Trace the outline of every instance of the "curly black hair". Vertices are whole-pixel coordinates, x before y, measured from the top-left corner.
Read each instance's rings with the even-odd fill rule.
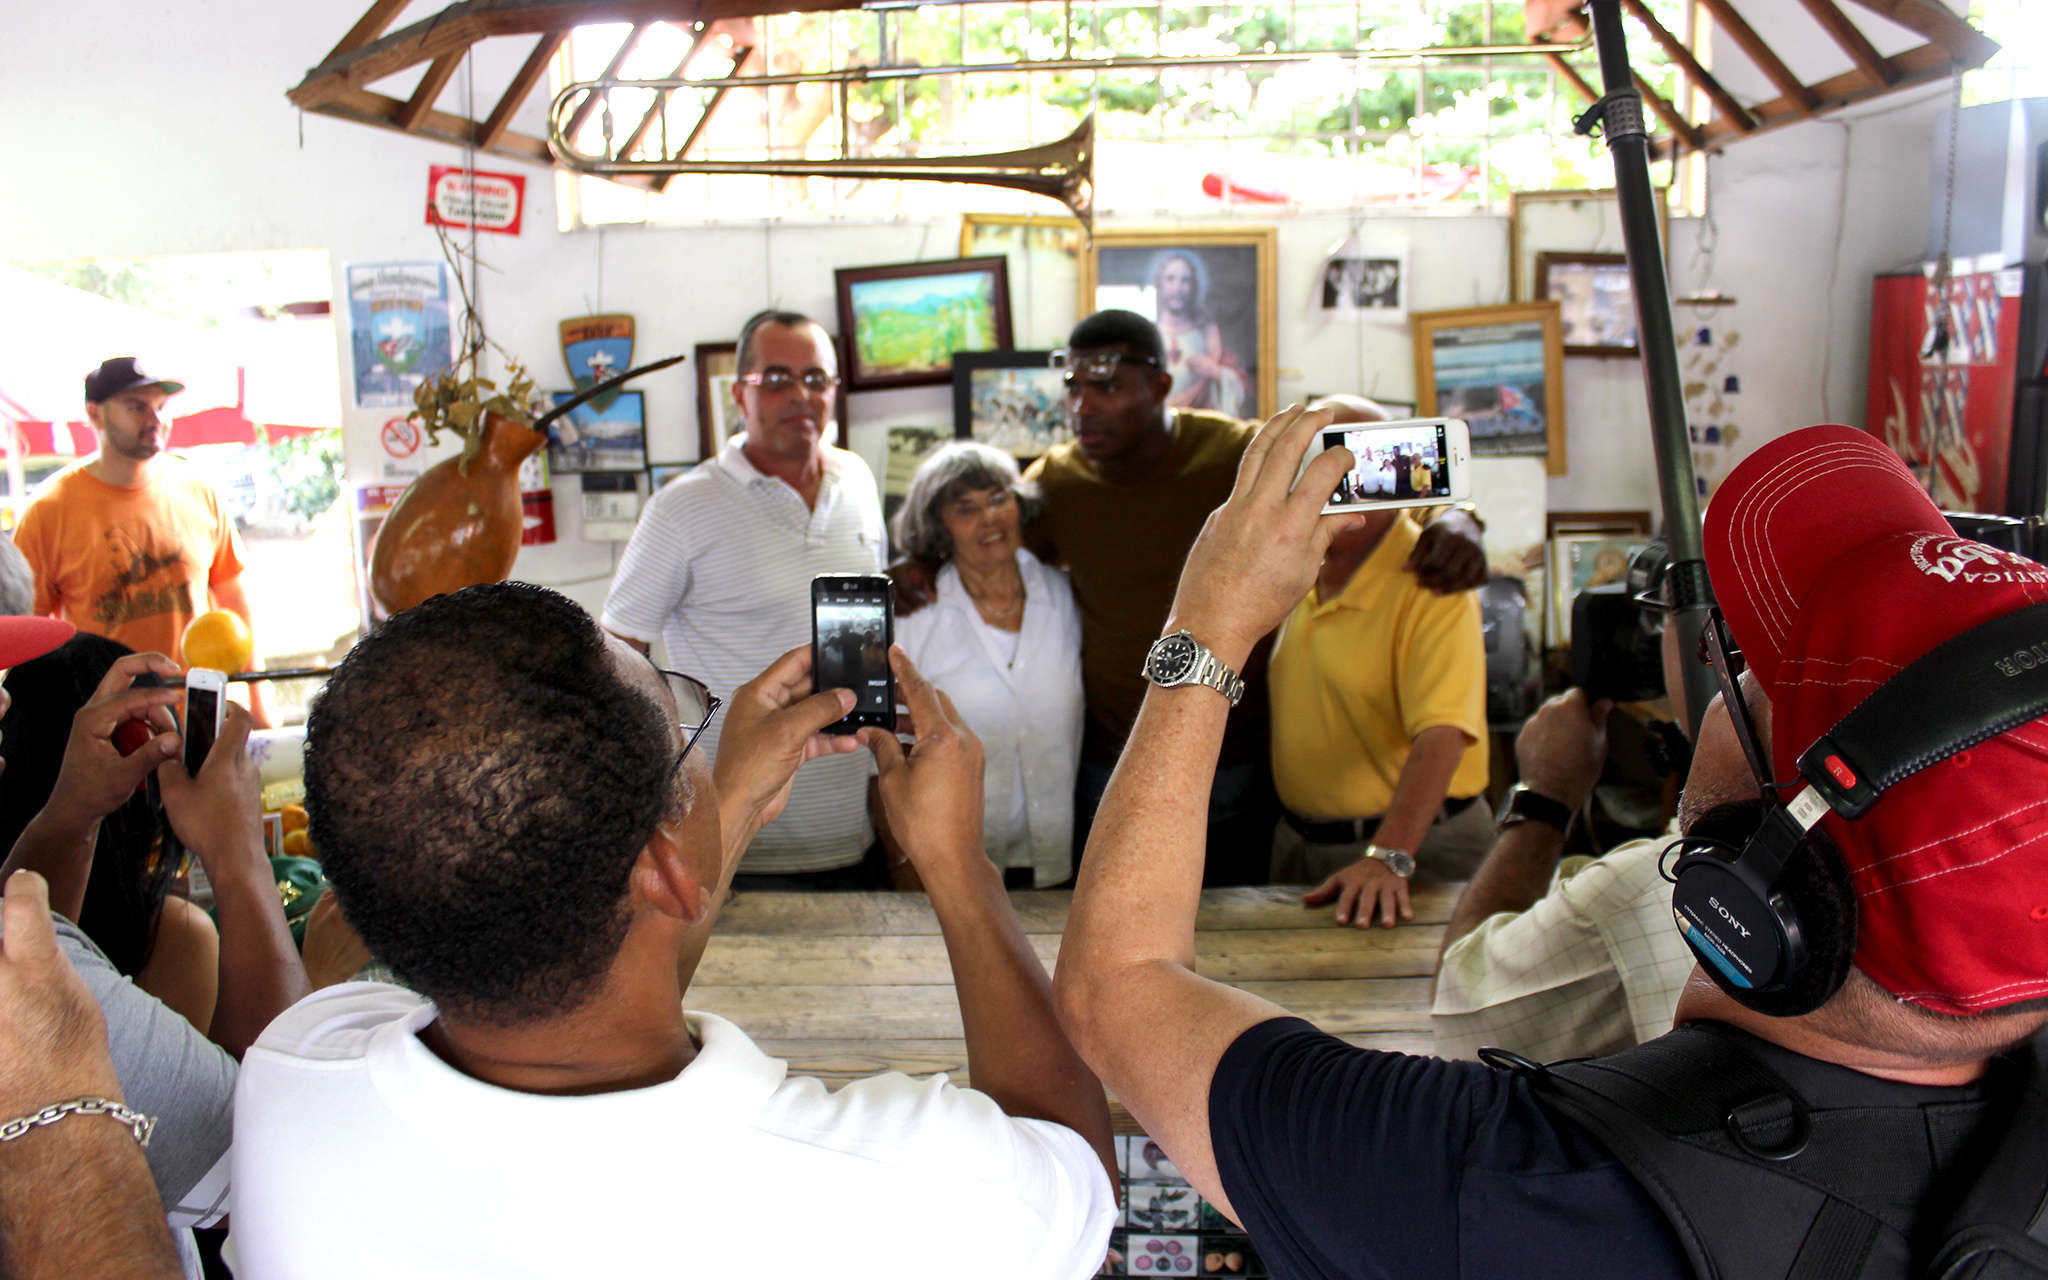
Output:
[[[1109,309],[1096,312],[1079,322],[1071,332],[1068,341],[1069,348],[1077,350],[1124,346],[1131,355],[1151,358],[1165,364],[1165,346],[1163,338],[1155,323],[1129,310]]]
[[[626,900],[630,870],[657,825],[688,803],[673,774],[677,748],[666,708],[626,683],[595,620],[559,593],[526,584],[497,582],[438,596],[394,616],[350,651],[310,710],[305,757],[309,833],[350,921],[372,953],[453,1016],[506,1027],[575,1009],[590,997],[616,956],[629,924]]]

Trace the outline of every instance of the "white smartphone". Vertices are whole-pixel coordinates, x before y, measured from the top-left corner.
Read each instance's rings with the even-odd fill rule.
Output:
[[[217,739],[222,724],[226,676],[224,672],[203,668],[190,668],[185,675],[184,734],[183,760],[188,772],[196,776]]]
[[[1319,447],[1304,456],[1303,471],[1321,452],[1333,447],[1348,448],[1355,456],[1354,468],[1341,478],[1324,511],[1341,512],[1436,505],[1467,500],[1471,493],[1469,432],[1465,421],[1450,417],[1329,427],[1320,433]]]

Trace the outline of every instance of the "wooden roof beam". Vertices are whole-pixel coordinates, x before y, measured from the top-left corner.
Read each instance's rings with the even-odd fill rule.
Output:
[[[2000,46],[1936,0],[1854,0],[1858,5],[1922,36],[1946,49],[1956,61],[1967,67],[1981,67],[2000,51]]]
[[[1901,76],[1891,91],[1874,84],[1860,69],[1852,69],[1811,86],[1818,99],[1816,111],[1827,112],[1918,85],[1943,81],[1953,75],[1954,65],[1944,47],[1930,44],[1903,51],[1889,59]],[[1808,119],[1808,114],[1783,97],[1758,104],[1752,109],[1761,122],[1757,134]],[[1718,118],[1699,128],[1703,139],[1709,149],[1755,134],[1744,134],[1731,123]]]
[[[323,61],[331,61],[382,36],[389,24],[406,7],[410,0],[376,0],[373,4],[328,55]]]
[[[568,37],[568,31],[550,32],[540,39],[485,122],[476,145],[479,149],[489,149],[502,138],[515,114],[545,74],[550,60]]]
[[[1633,73],[1633,80],[1644,101],[1671,132],[1673,136],[1683,141],[1685,145],[1695,150],[1704,150],[1706,145],[1698,128],[1689,121],[1639,73]]]
[[[790,11],[793,3],[805,12],[860,8],[860,0],[462,0],[428,19],[326,60],[287,94],[293,104],[309,109],[349,89],[361,88],[421,62],[464,50],[481,39],[507,35],[538,35],[595,23],[711,22],[724,17],[764,16]]]
[[[1729,0],[1697,0],[1724,32],[1729,35],[1764,75],[1775,85],[1799,117],[1811,116],[1821,109],[1819,96],[1788,68],[1735,10]]]
[[[1865,75],[1886,88],[1896,85],[1899,77],[1897,72],[1857,26],[1830,0],[1800,0],[1804,6]]]
[[[610,79],[617,76],[628,58],[652,24],[635,24],[609,61],[600,79]],[[564,137],[573,138],[593,113],[601,101],[601,95],[589,94],[575,109],[562,132]]]
[[[1670,60],[1696,85],[1704,92],[1722,115],[1733,121],[1746,132],[1754,129],[1756,124],[1748,111],[1699,62],[1684,42],[1663,26],[1642,0],[1624,0],[1624,6],[1644,27]]]
[[[439,56],[427,69],[411,97],[402,107],[395,123],[401,131],[411,132],[432,108],[467,52],[466,48]]]
[[[1560,55],[1555,53],[1545,53],[1544,57],[1558,74],[1570,84],[1581,96],[1588,103],[1596,102],[1601,96],[1579,72]]]

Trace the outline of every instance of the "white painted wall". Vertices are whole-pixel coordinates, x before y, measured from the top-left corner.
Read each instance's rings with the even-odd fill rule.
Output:
[[[458,160],[457,149],[293,111],[282,96],[360,14],[364,0],[80,0],[59,7],[13,0],[0,50],[0,117],[10,121],[9,198],[0,202],[0,256],[18,261],[276,248],[326,248],[339,274],[351,262],[438,258],[436,239],[421,222],[428,165]],[[1711,164],[1715,234],[1683,218],[1672,223],[1677,289],[1717,288],[1738,297],[1750,347],[1744,387],[1759,407],[1747,443],[1824,418],[1860,422],[1870,273],[1915,258],[1924,242],[1935,90],[1850,123],[1810,123],[1742,144]],[[491,336],[559,385],[557,321],[603,308],[635,314],[642,358],[731,338],[744,317],[771,303],[830,317],[833,267],[952,256],[958,243],[956,224],[557,231],[554,183],[534,170],[522,237],[483,236],[481,304]],[[1280,353],[1282,399],[1333,389],[1413,399],[1412,357],[1404,327],[1309,321],[1306,300],[1321,254],[1351,228],[1347,218],[1281,220]],[[1547,482],[1553,508],[1654,507],[1657,501],[1638,368],[1634,362],[1570,360],[1567,374],[1570,474]],[[1409,248],[1416,308],[1467,306],[1507,300],[1506,220],[1498,216],[1370,216],[1364,225],[1373,242]],[[559,544],[524,551],[519,576],[557,584],[595,608],[612,567],[611,547],[579,542],[574,480],[557,482]],[[695,455],[695,376],[687,364],[645,380],[651,455],[662,461]],[[878,470],[886,425],[949,418],[949,390],[934,388],[853,397],[852,442]],[[391,412],[346,407],[352,479],[374,480],[383,465],[375,430]],[[478,116],[526,53],[525,41],[488,42],[477,56]],[[1067,327],[1042,282],[1017,335],[1021,343],[1053,345]],[[1726,78],[1751,93],[1732,64],[1740,54],[1722,55]],[[458,73],[442,103],[460,104],[466,83]],[[537,102],[516,127],[538,133]],[[440,0],[421,0],[402,22],[434,10]]]

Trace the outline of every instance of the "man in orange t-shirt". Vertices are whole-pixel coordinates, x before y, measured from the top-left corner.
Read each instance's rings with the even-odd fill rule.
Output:
[[[13,539],[35,573],[37,614],[64,618],[80,630],[107,636],[139,652],[160,652],[180,662],[184,628],[196,614],[220,607],[250,620],[250,608],[241,578],[244,565],[239,537],[214,488],[179,459],[164,452],[171,424],[163,406],[183,385],[145,373],[134,356],[109,359],[85,379],[87,412],[101,444],[95,455],[58,473],[42,486],[24,511]]]

